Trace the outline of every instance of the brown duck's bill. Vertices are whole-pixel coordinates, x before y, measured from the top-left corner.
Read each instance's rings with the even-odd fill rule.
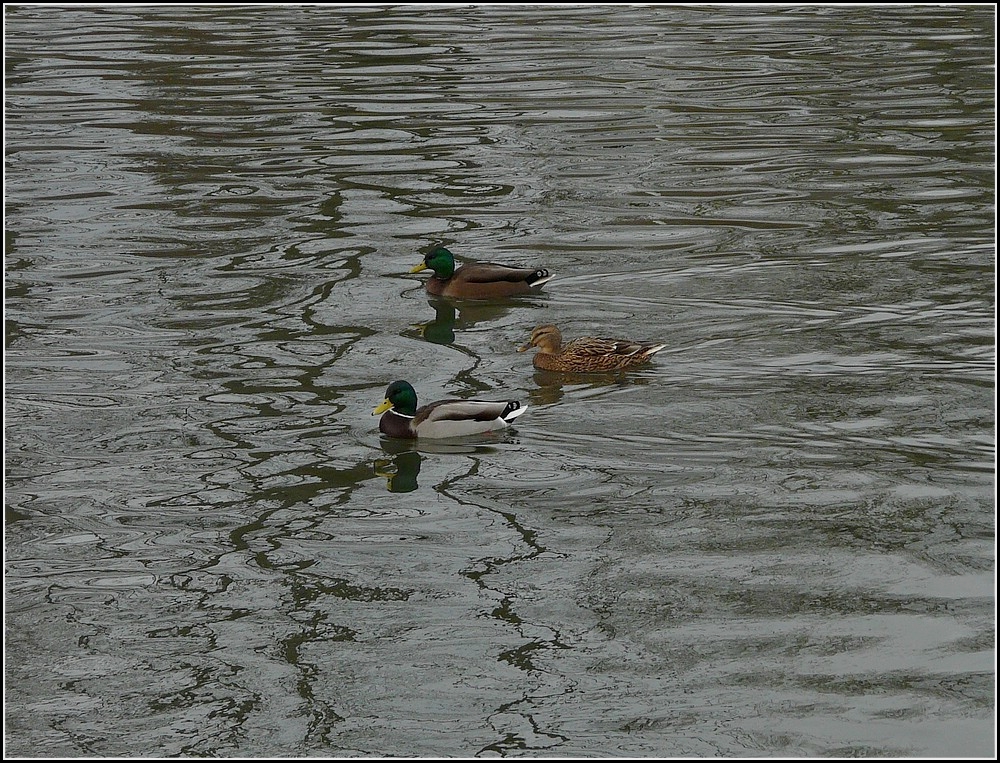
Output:
[[[420,272],[424,270],[428,269],[428,266],[423,262],[411,268],[409,271],[411,274]]]
[[[392,408],[392,404],[390,400],[386,399],[372,411],[372,416],[377,415],[383,413]]]

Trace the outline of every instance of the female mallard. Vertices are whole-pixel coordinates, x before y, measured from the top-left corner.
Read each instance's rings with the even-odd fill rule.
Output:
[[[535,345],[540,351],[533,357],[533,364],[537,369],[571,372],[605,372],[623,369],[648,361],[652,355],[667,345],[602,338],[584,337],[573,340],[562,346],[562,334],[555,325],[542,325],[532,331],[529,341],[517,351],[522,352]]]
[[[425,257],[421,263],[411,269],[410,274],[429,269],[435,274],[425,282],[426,291],[432,295],[460,299],[491,299],[535,292],[552,277],[547,269],[519,268],[502,264],[470,262],[456,268],[454,255],[445,247],[438,247]]]
[[[527,406],[523,406],[517,401],[492,402],[451,399],[436,401],[418,409],[416,392],[407,381],[395,381],[387,387],[384,401],[372,411],[372,415],[383,414],[379,423],[379,430],[390,437],[407,438],[442,438],[466,436],[504,428],[515,418],[527,410]]]

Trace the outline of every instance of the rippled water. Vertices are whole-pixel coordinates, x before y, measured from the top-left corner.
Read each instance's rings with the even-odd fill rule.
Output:
[[[995,15],[992,7],[394,7],[67,8],[6,6],[6,754],[14,756],[991,756],[995,751]],[[531,406],[514,428],[492,438],[414,445],[382,440],[370,412],[394,378],[410,379],[424,402],[446,396],[522,399]],[[544,265],[558,274],[542,296],[485,304],[430,302],[409,269],[437,241],[470,258]],[[556,322],[569,337],[592,333],[668,342],[654,363],[627,376],[568,377],[538,372],[515,349],[540,322]]]

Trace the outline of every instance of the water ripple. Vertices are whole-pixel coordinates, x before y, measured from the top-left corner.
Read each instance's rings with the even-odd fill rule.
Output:
[[[6,14],[6,394],[9,750],[60,757],[155,754],[212,757],[520,755],[941,757],[990,755],[995,414],[993,14],[977,7],[565,8],[280,7],[22,8]],[[408,378],[425,401],[444,396],[518,398],[530,407],[514,428],[483,440],[407,444],[380,438],[371,410],[393,378]],[[468,258],[542,265],[557,274],[542,295],[492,305],[429,301],[411,267],[437,242]],[[515,348],[541,322],[557,322],[567,335],[610,335],[666,342],[652,364],[613,378],[538,373]]]

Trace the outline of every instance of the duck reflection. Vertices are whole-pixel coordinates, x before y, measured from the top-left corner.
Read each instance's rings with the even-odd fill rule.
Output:
[[[634,374],[626,374],[622,372],[586,373],[572,373],[537,370],[532,377],[537,387],[528,393],[529,405],[546,406],[560,402],[569,390],[593,390],[603,387],[638,385],[647,385],[650,380]]]
[[[373,466],[375,475],[386,479],[386,488],[389,492],[400,493],[411,492],[419,487],[417,479],[424,455],[456,455],[475,456],[498,452],[497,447],[492,444],[455,441],[425,441],[403,440],[395,438],[381,437],[380,446],[387,457],[375,459]]]
[[[455,329],[468,329],[479,323],[498,320],[510,310],[511,302],[474,302],[441,298],[428,299],[428,303],[435,312],[434,320],[412,327],[424,340],[441,345],[453,345],[456,337]]]
[[[421,456],[413,442],[386,437],[382,437],[380,443],[382,450],[389,458],[376,459],[374,463],[375,474],[386,479],[386,487],[388,491],[401,493],[414,491],[418,486],[417,479],[421,464]]]
[[[386,487],[389,492],[400,493],[410,492],[418,488],[417,476],[419,472],[421,463],[421,456],[416,450],[396,454],[392,459],[376,459],[374,465],[375,474],[386,479]]]

